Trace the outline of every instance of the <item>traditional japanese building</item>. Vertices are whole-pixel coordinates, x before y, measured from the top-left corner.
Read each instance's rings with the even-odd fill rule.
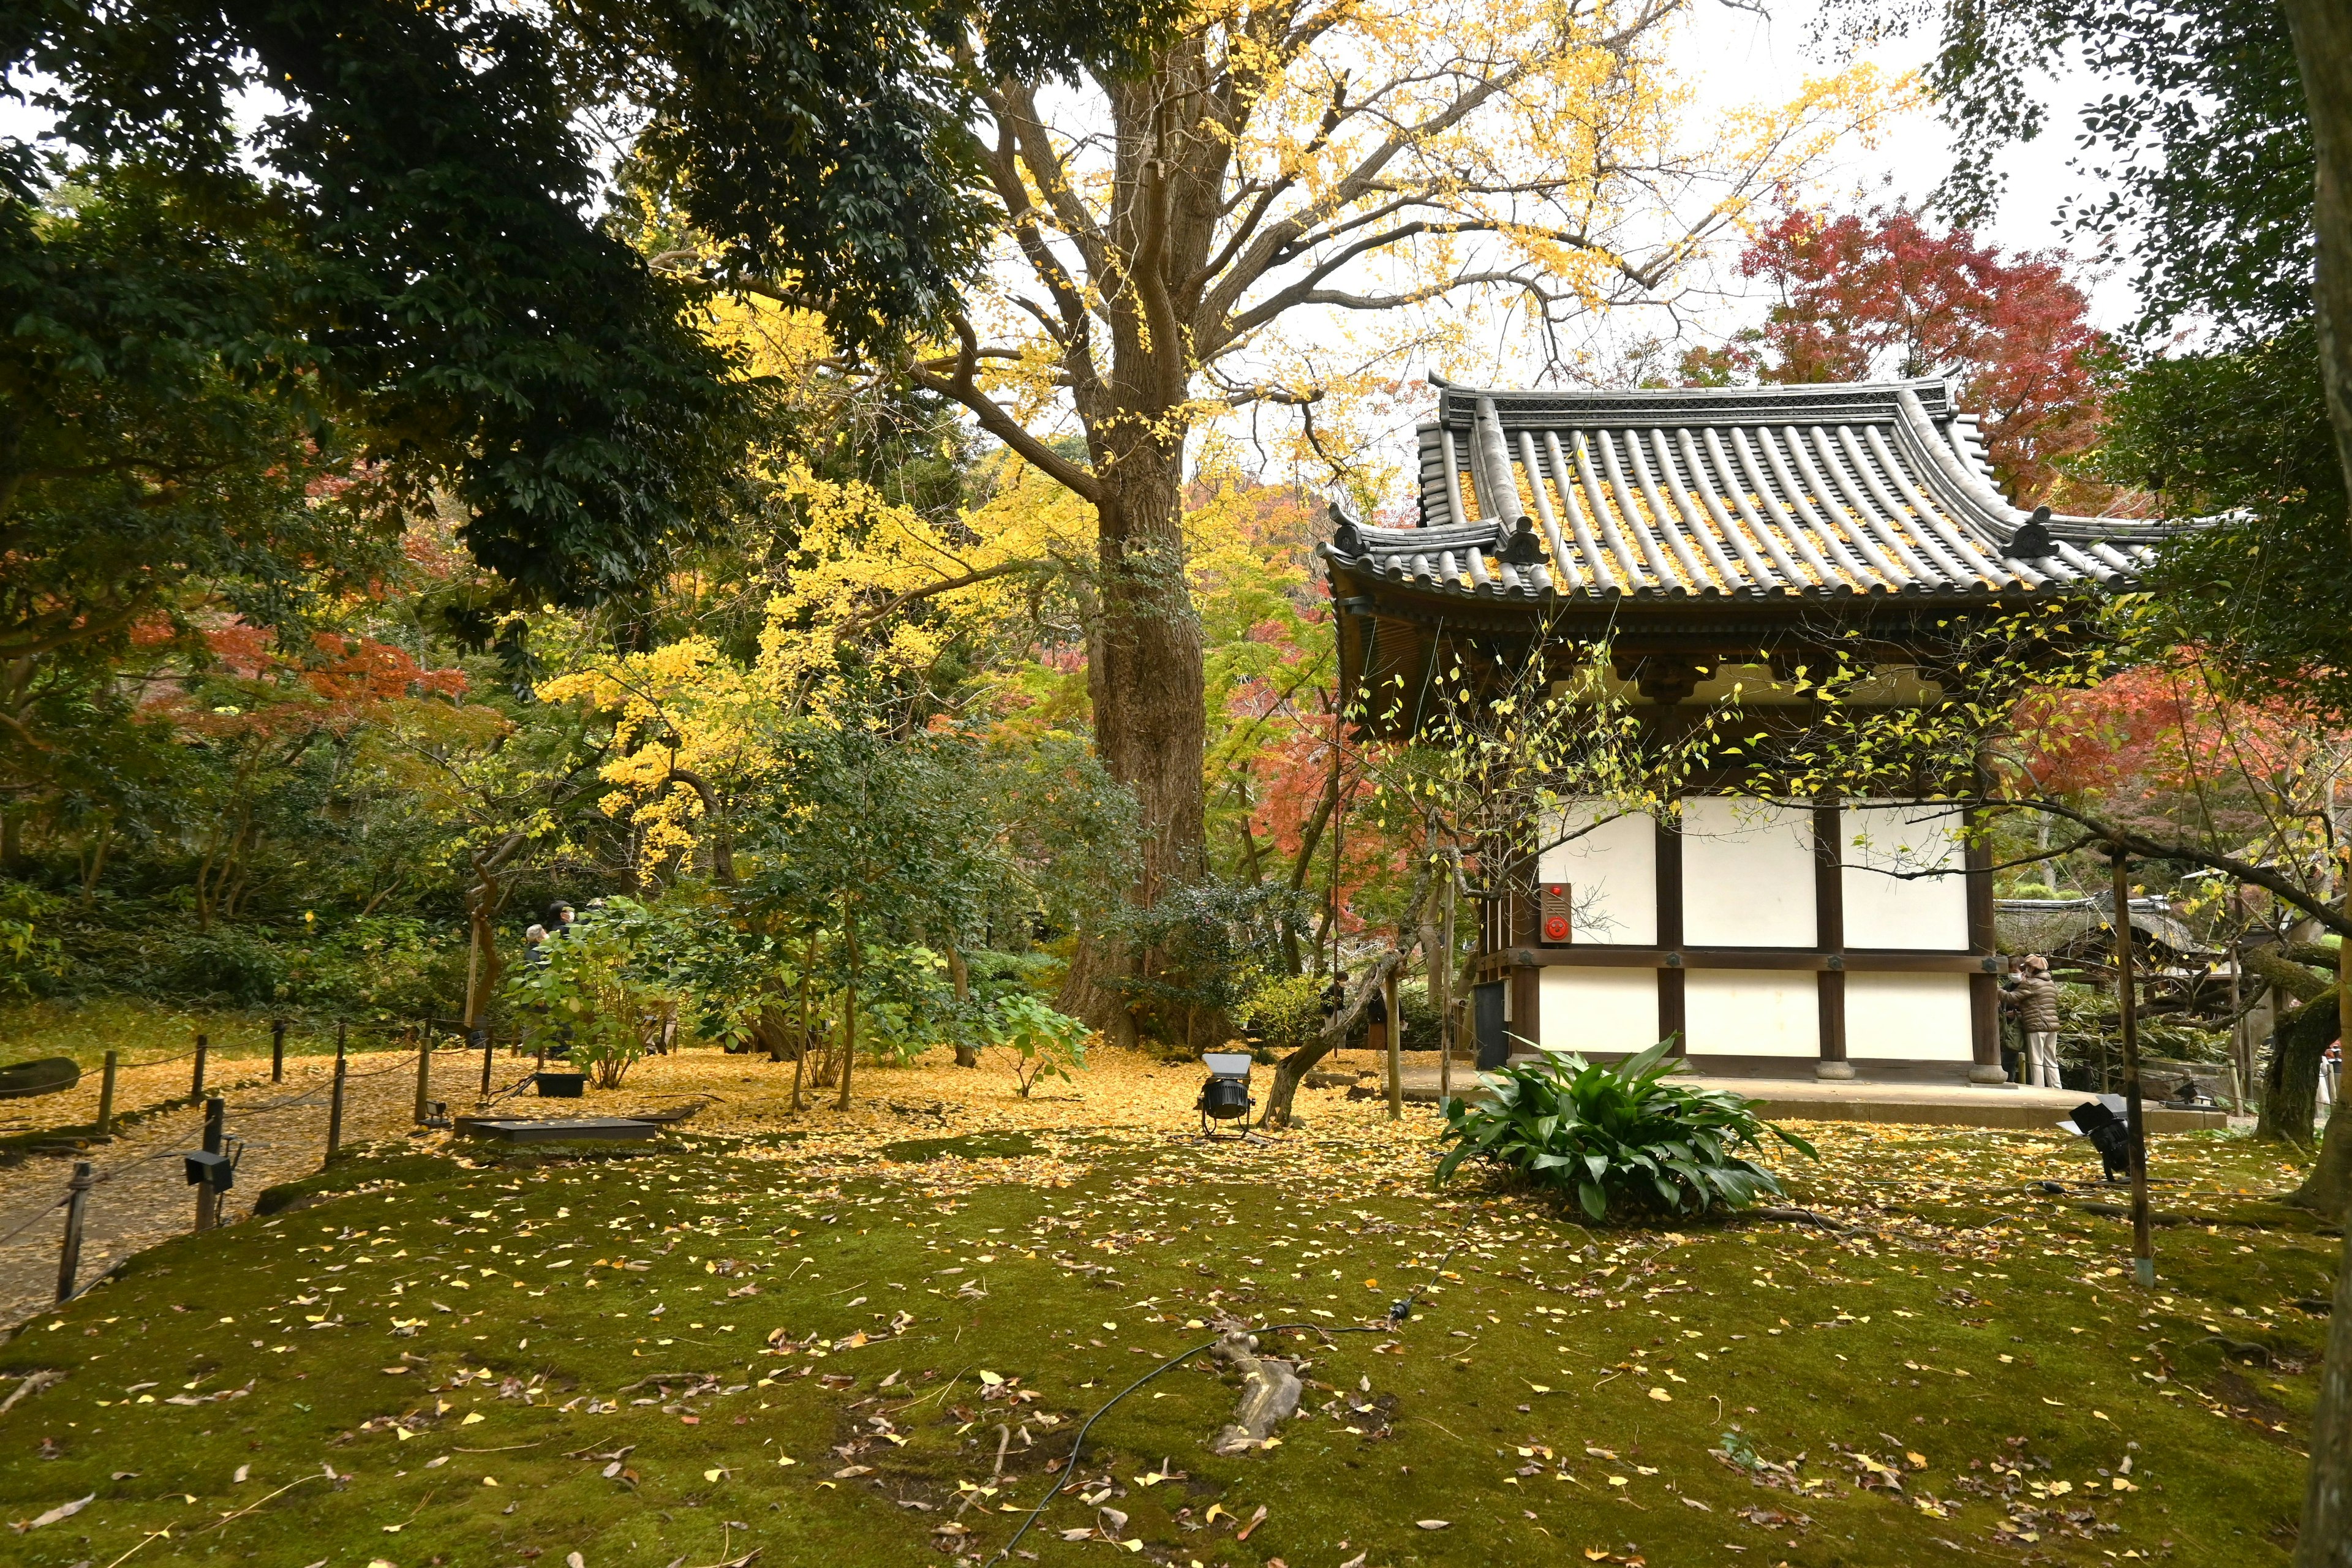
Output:
[[[1336,604],[1341,686],[1371,738],[1408,736],[1426,723],[1435,673],[1520,671],[1536,659],[1565,679],[1603,650],[1645,726],[1684,723],[1738,682],[1744,707],[1799,713],[1811,700],[1790,672],[1832,640],[1867,647],[1876,668],[1866,702],[1935,702],[1951,676],[1935,665],[1958,625],[2084,587],[2131,587],[2158,533],[2150,525],[2020,510],[1996,487],[1978,427],[1943,382],[1603,393],[1470,389],[1434,379],[1437,416],[1421,427],[1419,519],[1413,527],[1370,527],[1342,516],[1323,552]],[[1483,922],[1476,1023],[1482,1064],[1500,1059],[1513,1037],[1607,1058],[1676,1036],[1696,1069],[1721,1074],[2001,1081],[1992,888],[1982,849],[1967,847],[1958,811],[1925,786],[1865,799],[1780,803],[1700,788],[1660,817],[1601,810],[1528,827],[1528,854]]]

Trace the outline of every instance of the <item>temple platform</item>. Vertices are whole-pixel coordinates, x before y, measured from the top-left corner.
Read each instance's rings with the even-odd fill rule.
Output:
[[[1762,1102],[1762,1114],[1773,1121],[1845,1121],[1888,1124],[1968,1126],[2021,1131],[2050,1131],[2089,1096],[2081,1091],[2036,1089],[2017,1085],[1995,1086],[1890,1081],[1693,1077],[1680,1081],[1731,1091]],[[2167,1109],[2151,1101],[2143,1107],[2150,1132],[2223,1130],[2230,1122],[2226,1111]],[[1435,1060],[1422,1053],[1418,1062],[1409,1054],[1402,1074],[1406,1100],[1433,1104],[1438,1098],[1439,1073]],[[1383,1086],[1382,1068],[1368,1062],[1369,1052],[1349,1052],[1345,1066],[1369,1074],[1358,1081],[1377,1089]],[[1475,1091],[1475,1068],[1457,1058],[1452,1078],[1457,1094]]]

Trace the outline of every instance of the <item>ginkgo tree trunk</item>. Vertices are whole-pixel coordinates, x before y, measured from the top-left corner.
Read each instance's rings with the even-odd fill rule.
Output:
[[[1900,98],[1865,68],[1804,86],[1785,107],[1717,117],[1702,134],[1686,129],[1663,51],[1683,0],[1213,0],[1134,73],[1066,83],[1003,79],[986,86],[981,150],[1002,243],[997,266],[953,321],[954,345],[899,367],[918,384],[961,404],[987,433],[1090,505],[1097,523],[1087,638],[1096,742],[1108,771],[1137,795],[1144,836],[1137,895],[1144,903],[1203,874],[1203,644],[1188,583],[1181,493],[1188,440],[1210,420],[1280,406],[1297,416],[1296,439],[1347,479],[1366,398],[1455,351],[1461,323],[1503,301],[1538,331],[1618,300],[1655,298],[1759,196],[1800,182],[1828,150]]]

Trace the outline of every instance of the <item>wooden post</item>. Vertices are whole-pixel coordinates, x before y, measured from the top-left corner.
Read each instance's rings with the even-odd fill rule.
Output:
[[[2000,977],[1990,838],[1978,814],[1971,812],[1963,814],[1966,910],[1969,949],[1979,960],[1979,967],[1969,975],[1971,1020],[1972,1061],[1969,1081],[1980,1086],[2006,1085],[2009,1081],[2000,1053]]]
[[[96,1131],[99,1137],[110,1137],[119,1060],[117,1051],[110,1050],[105,1052]]]
[[[1667,952],[1665,961],[1657,971],[1659,1039],[1674,1039],[1671,1057],[1686,1057],[1691,1049],[1686,1029],[1685,975],[1678,951],[1684,943],[1684,842],[1671,803],[1655,820],[1655,854],[1657,945]]]
[[[1822,1080],[1850,1080],[1856,1075],[1848,1055],[1845,1027],[1845,973],[1843,967],[1845,941],[1843,899],[1843,837],[1842,808],[1834,800],[1825,799],[1812,810],[1817,946],[1825,955],[1825,967],[1817,974],[1818,1051],[1815,1076]]]
[[[94,1167],[89,1162],[77,1162],[70,1178],[56,1297],[59,1305],[71,1300],[75,1294],[88,1194],[94,1184]]]
[[[216,1154],[223,1152],[225,1113],[225,1100],[215,1095],[206,1101],[202,1142],[204,1152]],[[219,1194],[208,1177],[198,1186],[195,1230],[201,1232],[216,1227],[219,1222]]]
[[[281,1017],[272,1021],[272,1082],[283,1082],[286,1020]]]
[[[470,1043],[480,1047],[482,1055],[480,1094],[483,1099],[488,1098],[492,1082],[494,1048],[491,1031],[485,1027],[476,1027],[470,1033]]]
[[[1389,1019],[1386,1028],[1387,1060],[1387,1090],[1390,1121],[1401,1121],[1402,1114],[1402,1014],[1396,969],[1391,969],[1384,982]]]
[[[331,1164],[340,1149],[344,1108],[347,1068],[344,1023],[339,1021],[337,1027],[337,1045],[331,1092],[325,1163]]]
[[[429,1097],[431,1083],[432,1038],[429,1026],[419,1029],[414,1112],[414,1120],[421,1125],[429,1116]]]
[[[1446,878],[1440,940],[1442,951],[1430,963],[1433,997],[1438,1007],[1440,1037],[1439,1099],[1441,1112],[1451,1098],[1451,1069],[1455,1037],[1455,1012],[1452,983],[1456,938],[1454,927],[1459,865],[1449,853],[1445,873]]]
[[[852,1076],[856,1047],[857,1000],[861,954],[856,933],[856,903],[850,900],[844,905],[845,939],[848,982],[845,998],[845,1031],[836,1109],[845,1111],[850,1109]]]
[[[192,1089],[189,1102],[192,1107],[202,1103],[209,1042],[205,1034],[198,1033],[195,1037]]]
[[[2128,858],[2118,846],[2111,853],[2114,909],[2112,924],[2118,984],[2119,1017],[2129,1150],[2135,1274],[2141,1287],[2153,1287],[2155,1277],[2146,1169],[2146,1142],[2138,1060],[2133,953],[2129,909]]]

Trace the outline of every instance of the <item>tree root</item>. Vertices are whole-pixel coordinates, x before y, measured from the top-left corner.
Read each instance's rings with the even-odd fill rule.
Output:
[[[1234,1422],[1223,1427],[1211,1444],[1213,1452],[1228,1456],[1263,1446],[1277,1424],[1296,1414],[1303,1390],[1293,1363],[1258,1354],[1256,1340],[1235,1322],[1223,1324],[1224,1337],[1209,1353],[1240,1372],[1244,1384]]]
[[[1776,1206],[1753,1208],[1744,1211],[1746,1215],[1756,1218],[1786,1222],[1811,1224],[1832,1232],[1844,1233],[1855,1227],[1843,1225],[1809,1209]]]
[[[0,1405],[0,1414],[5,1414],[21,1400],[63,1382],[67,1374],[62,1370],[42,1369],[25,1374],[17,1385]],[[1292,1400],[1295,1406],[1296,1394]]]

